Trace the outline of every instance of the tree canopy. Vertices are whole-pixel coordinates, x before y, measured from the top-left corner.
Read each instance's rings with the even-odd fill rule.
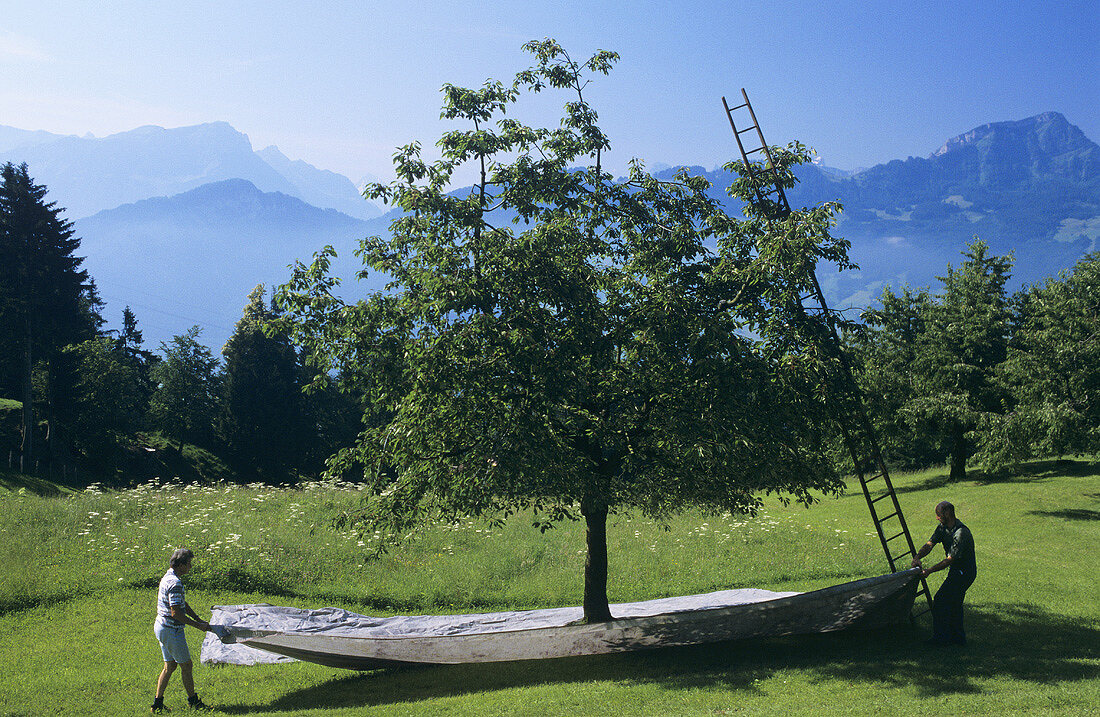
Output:
[[[730,217],[706,194],[707,182],[682,170],[672,181],[658,181],[635,160],[628,177],[616,180],[601,164],[609,143],[584,95],[591,74],[607,74],[618,55],[603,50],[577,63],[552,39],[525,45],[537,61],[509,86],[491,80],[477,90],[445,85],[442,116],[466,125],[440,138],[441,159],[426,163],[414,142],[395,154],[396,182],[369,192],[404,210],[387,237],[369,237],[359,251],[366,268],[389,276],[387,289],[349,306],[332,295],[338,279],[329,274],[331,247],[319,252],[311,266],[299,265],[276,297],[285,313],[276,324],[302,346],[321,380],[338,372],[347,388],[363,395],[364,427],[357,440],[329,459],[330,472],[360,471],[370,498],[357,518],[399,535],[426,518],[475,514],[501,517],[527,508],[543,530],[566,518],[584,517],[588,529],[584,608],[587,620],[608,620],[606,522],[609,511],[636,510],[659,517],[692,505],[712,510],[754,511],[764,491],[812,501],[811,490],[836,490],[841,484],[826,455],[825,412],[814,376],[824,358],[797,329],[795,299],[808,291],[816,261],[824,256],[846,267],[845,244],[827,234],[835,204],[776,217],[768,207],[752,206],[745,221]],[[532,128],[506,115],[522,92],[563,91],[570,97],[558,128]],[[793,184],[790,166],[809,157],[799,145],[775,152],[782,181]],[[469,191],[449,192],[453,172],[471,162],[480,179]],[[744,173],[732,190],[751,198],[751,175]]]
[[[907,468],[949,459],[951,480],[965,479],[967,462],[984,448],[990,430],[1009,410],[1013,397],[998,375],[1007,354],[1013,326],[1010,298],[1004,287],[1010,275],[1012,257],[993,256],[984,242],[975,239],[964,253],[965,262],[957,269],[949,265],[938,296],[933,297],[927,289],[916,291],[907,288],[898,296],[888,288],[880,296],[881,307],[867,312],[864,317],[871,330],[855,342],[862,359],[861,380],[890,460]]]
[[[285,336],[274,333],[270,336],[264,333],[265,322],[269,322],[277,315],[266,305],[264,285],[257,285],[250,294],[242,317],[222,351],[225,361],[221,393],[221,407],[218,423],[218,432],[232,466],[243,476],[274,481],[285,479],[304,447],[307,426],[303,420],[304,404],[297,354]]]
[[[1018,324],[997,375],[1014,398],[1012,409],[992,424],[984,453],[989,464],[999,465],[1034,456],[1095,453],[1100,451],[1100,252],[1092,252],[1080,260],[1072,271],[1024,291],[1017,301]]]
[[[195,325],[184,334],[175,336],[169,343],[161,342],[160,348],[163,358],[153,369],[152,376],[156,386],[150,401],[148,417],[153,428],[161,430],[167,437],[177,442],[177,450],[181,452],[184,441],[204,446],[211,446],[214,437],[213,427],[217,416],[220,376],[217,371],[219,363],[207,347],[197,341],[202,329]]]
[[[33,183],[27,164],[16,166],[9,162],[0,169],[0,332],[15,339],[0,345],[0,370],[7,369],[6,382],[18,385],[23,407],[23,457],[33,457],[34,414],[33,373],[36,363],[43,362],[43,395],[39,398],[45,405],[48,421],[53,418],[57,368],[56,362],[63,346],[95,337],[102,320],[98,312],[100,302],[93,283],[81,266],[83,259],[74,255],[80,245],[71,222],[62,216],[62,209],[46,199],[47,187]]]

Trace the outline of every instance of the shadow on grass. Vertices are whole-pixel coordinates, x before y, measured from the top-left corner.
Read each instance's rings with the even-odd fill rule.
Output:
[[[1055,477],[1059,476],[1074,477],[1100,477],[1100,462],[1092,460],[1080,459],[1051,459],[1030,462],[1023,464],[1004,480],[999,481],[994,477],[988,478],[987,482],[1012,482]]]
[[[1029,511],[1029,515],[1034,515],[1058,518],[1069,520],[1094,521],[1100,520],[1100,511],[1087,509],[1062,509],[1064,510],[1044,511]]]
[[[968,608],[969,647],[934,650],[921,644],[927,630],[905,626],[884,630],[745,641],[604,656],[521,662],[446,666],[340,675],[322,684],[287,694],[265,704],[222,704],[219,709],[230,714],[327,708],[364,707],[460,696],[511,688],[604,681],[626,684],[658,684],[667,689],[714,687],[751,694],[761,689],[753,681],[766,679],[782,670],[808,671],[813,681],[866,682],[899,689],[914,689],[922,696],[980,693],[982,679],[1005,678],[1040,684],[1098,679],[1100,667],[1085,661],[1100,659],[1100,632],[1093,622],[1057,615],[1029,605],[997,604],[980,609]]]
[[[1100,462],[1086,459],[1050,459],[1027,462],[1017,467],[996,472],[989,472],[976,468],[968,468],[966,482],[972,482],[978,485],[1039,482],[1057,477],[1100,477]],[[952,484],[946,466],[942,473],[938,472],[917,483],[898,487],[894,490],[899,494],[939,489]]]
[[[0,471],[0,488],[13,492],[22,490],[40,497],[57,497],[67,492],[59,484],[34,476],[11,471]]]

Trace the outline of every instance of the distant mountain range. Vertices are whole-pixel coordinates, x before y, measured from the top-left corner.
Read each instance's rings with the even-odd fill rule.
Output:
[[[247,137],[223,122],[173,129],[145,127],[103,138],[64,136],[0,126],[0,162],[27,162],[32,176],[75,221],[88,268],[108,303],[108,319],[117,326],[123,306],[132,306],[152,348],[196,323],[205,326],[204,340],[216,350],[226,341],[252,286],[284,282],[294,259],[306,260],[326,243],[338,248],[338,275],[352,277],[357,266],[352,252],[362,237],[386,232],[392,217],[365,200],[348,178],[288,158],[273,146],[254,152]],[[841,275],[823,270],[821,279],[832,301],[840,306],[866,306],[885,284],[929,285],[952,263],[958,265],[966,242],[978,235],[998,253],[1016,253],[1015,285],[1037,282],[1073,265],[1085,253],[1100,247],[1100,148],[1058,113],[1052,112],[1021,120],[983,125],[949,140],[927,157],[896,160],[854,172],[807,164],[799,169],[800,184],[787,195],[795,207],[838,199],[845,206],[835,233],[852,241],[851,254],[862,270]],[[726,171],[695,169],[712,180],[714,196],[724,199],[731,177]],[[359,287],[352,281],[344,290],[351,296],[377,287],[375,281]],[[657,176],[670,176],[674,169],[662,167]]]
[[[77,221],[88,268],[108,303],[110,316],[131,304],[152,347],[195,324],[204,326],[203,340],[217,352],[228,338],[250,290],[261,282],[270,288],[289,278],[288,267],[296,258],[308,262],[313,252],[330,243],[340,249],[340,259],[335,268],[344,276],[351,276],[356,268],[352,251],[360,239],[372,232],[370,223],[331,209],[321,209],[281,192],[263,192],[247,179],[231,179],[206,184],[175,196],[148,199],[101,212]]]
[[[809,206],[825,201],[840,201],[844,208],[834,234],[852,241],[851,255],[861,267],[861,271],[838,276],[822,271],[834,301],[863,306],[886,284],[928,285],[945,272],[948,261],[958,266],[965,244],[976,237],[986,241],[997,254],[1015,253],[1014,286],[1038,282],[1071,266],[1086,252],[1100,249],[1100,147],[1058,113],[1051,112],[1018,121],[987,124],[950,139],[926,158],[895,160],[853,173],[808,164],[798,168],[799,184],[787,194],[792,206]],[[723,170],[705,173],[714,185],[714,196],[722,198],[733,177]]]
[[[223,121],[173,129],[147,126],[101,138],[55,135],[0,126],[0,162],[27,163],[35,180],[49,188],[51,197],[67,210],[68,218],[78,219],[106,209],[152,197],[176,195],[208,183],[231,179],[246,179],[264,192],[281,192],[322,208],[334,208],[364,220],[381,215],[381,209],[361,197],[352,180],[332,172],[318,169],[302,161],[291,161],[274,146],[255,152],[247,136]]]

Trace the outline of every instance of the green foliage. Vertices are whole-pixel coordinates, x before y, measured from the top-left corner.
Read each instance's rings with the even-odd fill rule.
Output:
[[[737,512],[756,510],[761,492],[782,492],[809,503],[812,489],[834,490],[839,482],[824,454],[823,411],[815,381],[824,359],[814,343],[795,329],[794,297],[806,292],[819,257],[845,264],[844,243],[828,237],[833,205],[797,212],[779,223],[762,209],[743,223],[730,217],[707,194],[708,182],[681,172],[673,181],[657,181],[636,161],[626,180],[617,180],[600,166],[608,142],[583,94],[589,72],[606,73],[617,56],[603,51],[579,64],[551,39],[526,45],[539,64],[518,74],[510,89],[492,80],[476,91],[445,85],[443,117],[473,125],[442,135],[440,161],[425,164],[415,143],[397,150],[395,183],[368,191],[405,211],[391,226],[392,237],[366,239],[359,253],[368,269],[391,277],[387,290],[349,307],[332,296],[328,248],[276,292],[286,316],[275,324],[302,346],[319,375],[337,371],[363,398],[367,413],[359,440],[333,457],[329,469],[339,476],[358,468],[372,502],[357,517],[395,537],[433,516],[504,515],[529,508],[540,528],[583,514],[591,531],[586,584],[598,592],[600,562],[606,559],[599,531],[609,511],[636,509],[658,518],[690,506]],[[503,115],[522,91],[539,92],[551,87],[571,93],[559,128],[531,128]],[[447,194],[453,170],[469,161],[480,169],[480,180],[469,193]],[[790,185],[790,166],[808,159],[804,148],[776,149],[777,172]],[[743,195],[752,192],[747,173],[733,189]]]
[[[903,469],[921,468],[944,460],[948,447],[941,431],[934,425],[903,409],[918,397],[918,386],[913,377],[914,368],[925,347],[934,300],[924,288],[915,292],[906,286],[900,294],[894,294],[888,286],[878,298],[879,308],[864,314],[869,330],[851,332],[847,337],[859,360],[859,381],[868,411],[873,418],[883,456],[888,464]]]
[[[915,294],[907,289],[899,297],[886,288],[880,300],[883,308],[867,312],[865,319],[871,331],[853,340],[862,359],[861,381],[881,433],[885,436],[888,455],[906,466],[950,458],[952,480],[964,479],[966,463],[986,441],[989,426],[1008,410],[1010,398],[996,372],[1006,358],[1011,332],[1011,313],[1005,286],[1012,264],[1012,258],[990,256],[986,244],[976,239],[963,254],[967,259],[957,271],[949,265],[941,294],[933,300],[924,289]]]
[[[221,392],[218,432],[228,459],[244,480],[262,479],[270,481],[285,479],[300,462],[308,426],[303,419],[304,402],[297,354],[285,335],[264,333],[264,324],[275,319],[275,313],[265,305],[264,285],[259,285],[250,293],[244,314],[223,350],[225,362]]]
[[[22,402],[0,398],[0,465],[6,466],[9,455],[17,453],[20,442],[22,419]]]
[[[1070,273],[1030,289],[1021,296],[1018,303],[1019,323],[999,373],[1013,395],[1016,408],[992,425],[986,451],[988,463],[998,466],[1034,456],[1093,453],[1100,450],[1100,284],[1100,253],[1094,252],[1084,257]]]
[[[89,466],[102,470],[112,463],[121,440],[141,428],[146,407],[145,398],[138,370],[114,341],[106,338],[97,338],[63,348],[63,359],[76,379],[71,402],[63,419],[69,430],[74,447],[89,459]]]
[[[39,401],[48,422],[53,423],[55,408],[65,403],[67,383],[56,365],[59,351],[67,344],[93,338],[102,322],[98,310],[101,303],[87,272],[79,268],[84,259],[73,255],[80,245],[71,222],[62,217],[62,209],[46,199],[47,187],[33,183],[26,163],[17,167],[8,162],[0,170],[0,355],[0,391],[20,398],[24,407],[22,449],[29,458],[36,456],[33,438],[35,400]],[[37,400],[32,391],[34,366],[43,363],[44,392]],[[62,454],[66,448],[57,431],[51,429],[49,451],[56,456]]]
[[[219,377],[218,370],[219,362],[206,346],[199,343],[200,327],[194,326],[186,334],[174,336],[170,343],[161,342],[162,361],[153,369],[152,377],[157,386],[150,401],[148,419],[151,426],[177,442],[177,450],[181,452],[184,442],[210,447],[213,440],[213,427],[216,419]]]

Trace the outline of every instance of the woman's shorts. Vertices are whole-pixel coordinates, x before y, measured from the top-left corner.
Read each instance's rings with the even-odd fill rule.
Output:
[[[161,646],[164,662],[188,663],[192,660],[182,627],[174,628],[157,621],[154,627],[154,632]]]

